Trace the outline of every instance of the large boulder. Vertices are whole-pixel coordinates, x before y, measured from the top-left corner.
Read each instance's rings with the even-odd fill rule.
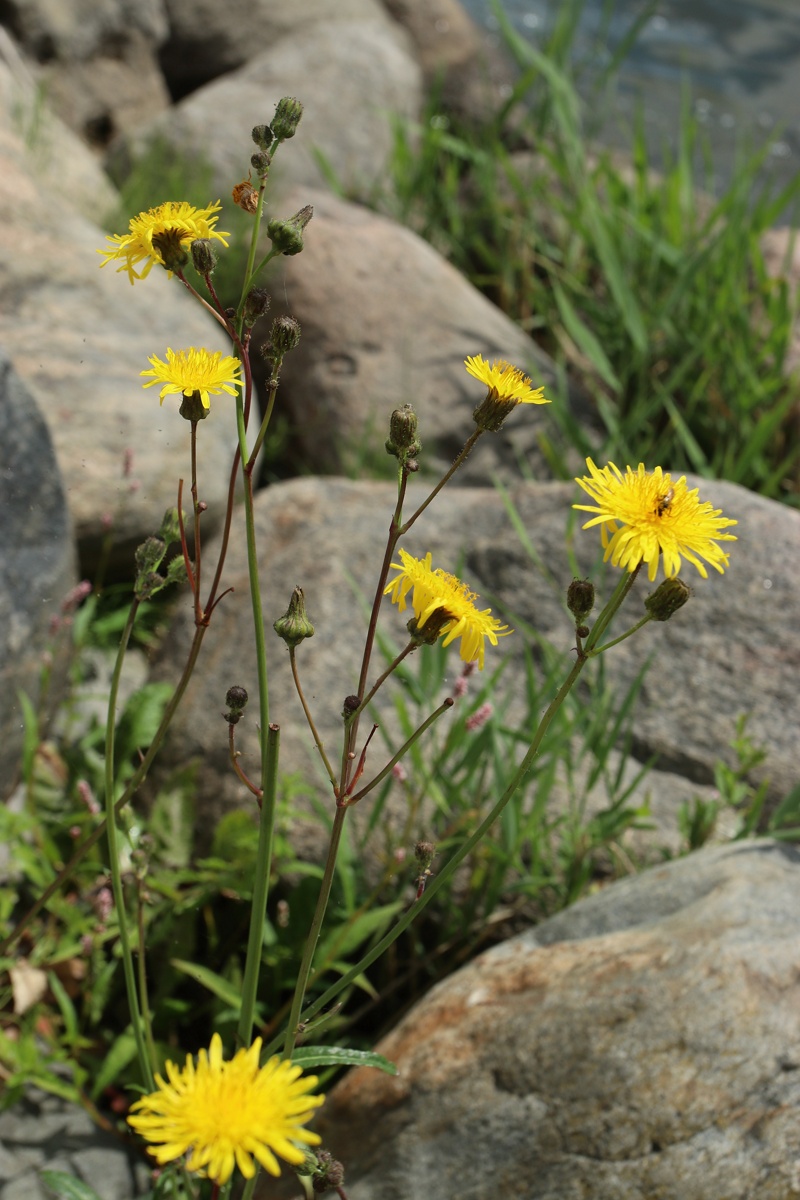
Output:
[[[113,152],[113,172],[120,174],[154,142],[165,143],[183,156],[207,161],[211,167],[214,191],[226,196],[246,173],[255,148],[250,140],[251,127],[271,121],[277,101],[285,96],[295,96],[304,104],[304,114],[296,136],[276,156],[271,175],[270,203],[275,200],[274,186],[285,192],[293,184],[320,186],[326,178],[316,156],[319,151],[331,165],[342,185],[358,194],[367,194],[383,178],[392,143],[392,116],[416,117],[422,102],[420,70],[412,55],[406,36],[376,4],[372,19],[349,19],[338,14],[291,29],[241,67],[197,90],[128,138]]]
[[[159,526],[165,508],[176,503],[178,477],[189,478],[189,425],[178,416],[175,400],[159,408],[158,391],[143,392],[140,372],[148,368],[148,356],[194,345],[229,351],[229,344],[218,326],[184,290],[178,281],[158,269],[133,287],[111,264],[100,270],[98,250],[105,244],[104,232],[66,204],[51,173],[39,174],[12,123],[10,109],[0,124],[0,289],[5,299],[0,312],[0,339],[16,370],[37,401],[50,429],[84,566],[91,574],[111,529],[111,567],[131,571],[133,547]],[[201,489],[210,509],[209,532],[223,511],[236,432],[232,401],[222,399],[199,430]]]
[[[4,354],[0,353],[0,586],[0,798],[6,798],[18,773],[24,736],[24,708],[19,693],[25,693],[35,708],[38,704],[45,652],[56,647],[50,624],[76,581],[76,557],[69,512],[48,429],[33,399]],[[63,663],[50,657],[53,674],[47,702],[51,704],[59,695]]]
[[[659,824],[676,832],[678,807],[694,785],[713,785],[715,763],[722,757],[733,764],[732,742],[740,713],[749,713],[751,735],[768,750],[760,775],[769,777],[772,797],[780,800],[796,781],[796,713],[797,646],[786,636],[800,595],[800,514],[728,484],[698,481],[702,495],[740,522],[726,575],[694,580],[695,596],[670,622],[650,626],[603,656],[603,671],[620,698],[647,660],[653,661],[632,714],[636,753],[641,762],[656,754],[660,768],[645,779],[645,789],[659,795]],[[293,585],[301,584],[316,635],[297,650],[302,682],[320,732],[335,760],[339,754],[342,700],[356,689],[366,623],[362,605],[371,601],[396,495],[392,484],[301,479],[267,488],[256,499],[257,544],[265,614],[270,685],[270,719],[281,724],[281,771],[303,773],[309,792],[331,797],[294,690],[285,646],[271,633],[271,622],[285,611]],[[502,495],[492,488],[447,487],[402,543],[414,555],[432,552],[434,564],[458,573],[519,632],[487,650],[487,667],[512,656],[494,699],[499,706],[506,689],[518,696],[525,678],[525,649],[538,655],[538,638],[546,639],[563,658],[564,676],[571,661],[574,631],[563,604],[575,554],[578,569],[596,577],[603,596],[611,594],[617,570],[597,571],[601,551],[597,532],[578,533],[571,505],[583,495],[570,483],[522,483],[509,494],[536,557],[525,552]],[[178,714],[164,759],[171,767],[197,763],[198,827],[206,837],[222,812],[251,803],[230,768],[223,713],[226,690],[235,682],[256,695],[254,644],[243,539],[239,530],[231,540],[223,586],[234,588],[215,611],[196,670]],[[183,666],[194,627],[187,598],[160,655],[156,677],[174,679]],[[236,735],[246,769],[258,770],[256,717],[249,710]],[[404,643],[405,621],[386,599],[380,630],[400,648]],[[650,585],[639,578],[626,611],[630,624],[637,620]],[[379,694],[378,717],[392,731],[392,685]],[[427,491],[419,484],[412,485],[405,512],[410,513]],[[445,686],[451,690],[461,665],[454,650]],[[367,770],[382,765],[376,745]],[[458,706],[442,725],[464,717]],[[508,421],[525,422],[528,414],[517,411]],[[431,709],[445,697],[431,696]],[[375,655],[372,678],[382,660]],[[206,546],[207,562],[217,547]]]
[[[524,934],[487,952],[435,988],[377,1048],[400,1068],[395,1078],[367,1068],[351,1073],[328,1098],[316,1124],[326,1146],[345,1163],[349,1200],[415,1200],[420,1196],[489,1200],[512,1194],[542,1200],[786,1200],[800,1191],[800,993],[796,899],[800,878],[800,853],[782,843],[752,842],[712,848],[621,882]]]
[[[530,372],[536,385],[545,384],[550,398],[556,395],[555,365],[516,324],[477,290],[431,246],[408,229],[364,207],[321,192],[297,188],[286,200],[287,213],[312,203],[315,215],[306,230],[304,251],[293,259],[278,259],[271,280],[275,307],[298,319],[303,333],[297,350],[285,360],[281,377],[281,404],[288,413],[301,458],[316,473],[356,473],[365,461],[389,470],[383,446],[391,410],[411,402],[419,417],[423,448],[421,470],[432,474],[447,468],[473,428],[472,412],[485,393],[465,371],[464,359],[471,355],[507,359]],[[468,460],[459,477],[463,482],[487,484],[495,477],[518,479],[520,462],[534,478],[552,475],[542,443],[554,436],[547,406],[530,406],[523,421],[515,417]],[[571,402],[586,416],[577,393]]]

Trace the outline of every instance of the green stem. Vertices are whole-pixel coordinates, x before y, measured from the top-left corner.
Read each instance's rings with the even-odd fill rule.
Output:
[[[144,902],[142,892],[143,879],[137,878],[138,976],[139,993],[145,1038],[151,1066],[154,1073],[158,1068],[158,1058],[153,1037],[151,1016],[148,993],[145,946]]]
[[[601,646],[591,649],[591,656],[596,656],[604,652],[628,638],[653,619],[651,614],[647,613],[642,619],[624,633]]]
[[[262,778],[263,792],[251,912],[238,1032],[239,1044],[245,1048],[251,1045],[263,943],[263,930],[270,878],[279,752],[279,726],[273,725],[268,728],[266,736],[262,733],[262,744],[265,750],[265,770]]]
[[[428,884],[426,889],[394,926],[360,961],[343,975],[304,1010],[295,1012],[293,1007],[284,1047],[286,1057],[286,1045],[293,1044],[297,1026],[310,1020],[329,1005],[390,947],[434,897],[450,880],[461,864],[500,816],[520,786],[531,768],[551,723],[590,657],[586,651],[578,656],[564,682],[544,714],[531,743],[507,788],[484,819],[443,868]],[[607,626],[632,586],[632,579],[622,579],[599,619]],[[280,1047],[281,1036],[272,1040],[262,1053],[266,1059]],[[588,639],[593,642],[597,640],[594,627]],[[337,818],[341,810],[337,809]]]
[[[351,806],[359,801],[377,786],[390,772],[396,763],[402,759],[411,747],[426,730],[446,711],[453,707],[454,700],[449,696],[422,724],[408,739],[389,761],[379,774],[364,787],[354,794],[346,799],[347,806]]]
[[[608,627],[615,614],[632,588],[639,571],[641,563],[632,572],[623,574],[609,600],[596,620],[586,641],[584,651],[587,655],[591,655],[595,648],[600,638]]]
[[[326,911],[335,872],[337,854],[343,830],[347,809],[343,804],[337,802],[318,900],[306,940],[298,975],[283,1046],[282,1057],[286,1059],[291,1058],[298,1032],[300,1015],[310,975],[315,951]],[[274,1040],[280,1044],[280,1037]]]
[[[128,928],[123,885],[119,857],[114,794],[114,752],[117,696],[124,657],[139,605],[138,599],[134,599],[120,641],[111,682],[107,711],[104,772],[106,825],[112,887],[117,915],[124,977],[130,1016],[143,1078],[149,1092],[155,1090],[151,1065],[145,1041],[137,990],[136,977]],[[139,946],[140,957],[144,955],[144,945]]]
[[[294,683],[314,741],[334,790],[337,786],[337,779],[324,748],[324,744],[320,736],[305,698],[299,677],[296,659],[296,647],[289,646],[290,662]]]
[[[400,529],[397,536],[404,536],[419,517],[432,502],[456,471],[466,459],[484,431],[478,427],[470,436],[450,467],[425,500]]]

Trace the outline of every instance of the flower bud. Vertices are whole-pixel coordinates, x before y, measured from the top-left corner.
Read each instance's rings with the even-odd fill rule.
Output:
[[[294,136],[303,113],[303,106],[297,99],[286,97],[280,100],[276,106],[274,115],[271,125],[274,138],[281,142]]]
[[[191,243],[191,255],[194,268],[199,274],[204,276],[212,274],[216,266],[218,257],[212,241],[208,239],[197,239]]]
[[[250,290],[245,300],[243,311],[243,320],[246,327],[251,328],[261,316],[266,313],[271,302],[271,298],[268,292],[263,288],[255,287]]]
[[[386,452],[397,457],[400,464],[406,464],[422,451],[422,443],[416,438],[417,428],[417,417],[412,405],[406,404],[401,408],[393,411],[390,418],[390,435],[385,444]]]
[[[271,157],[269,153],[263,150],[255,153],[251,156],[251,165],[262,181],[268,174],[271,163]]]
[[[414,851],[417,864],[421,872],[429,870],[436,853],[436,847],[434,843],[425,840],[421,840],[415,844]]]
[[[360,699],[356,694],[351,694],[346,697],[343,703],[342,717],[346,720],[359,708],[360,703]]]
[[[654,592],[644,600],[644,605],[652,619],[659,621],[667,621],[687,602],[691,594],[691,590],[679,577],[665,579]]]
[[[169,584],[181,584],[186,582],[188,578],[186,563],[182,554],[178,554],[171,559],[168,565],[166,582]]]
[[[234,685],[226,692],[226,701],[229,711],[223,715],[226,721],[230,724],[235,724],[239,721],[248,702],[248,694],[245,688],[239,685]]]
[[[254,127],[251,132],[251,136],[254,143],[259,147],[262,152],[267,153],[271,146],[275,136],[270,125],[265,124],[261,124]]]
[[[180,541],[180,527],[178,511],[176,507],[171,507],[165,511],[159,531],[157,536],[161,538],[167,545]]]
[[[568,587],[567,598],[567,606],[578,624],[582,624],[591,612],[595,602],[595,587],[588,579],[580,579],[574,578]]]
[[[314,627],[306,615],[303,590],[297,585],[293,591],[289,606],[285,615],[274,622],[273,627],[278,636],[282,638],[290,648],[296,647],[305,639],[314,636]]]
[[[303,233],[313,215],[313,206],[307,205],[290,218],[284,220],[274,219],[267,223],[267,234],[275,248],[282,253],[288,256],[294,255],[301,252],[304,246]]]
[[[321,1194],[332,1189],[340,1189],[344,1181],[345,1175],[344,1168],[341,1162],[333,1158],[332,1153],[320,1148],[315,1155],[316,1163],[313,1171],[312,1186],[314,1191]]]
[[[150,536],[135,549],[135,563],[137,575],[155,571],[161,563],[166,552],[166,544],[160,537]]]
[[[169,271],[179,271],[189,262],[189,253],[183,245],[181,239],[181,230],[173,228],[152,235],[152,244],[162,257],[164,268]]]
[[[298,345],[301,334],[300,324],[294,318],[287,316],[280,316],[273,321],[270,332],[270,340],[262,348],[265,357],[281,359]]]
[[[139,601],[145,601],[149,599],[164,587],[166,583],[165,578],[155,571],[151,571],[138,574],[134,583],[134,594]]]

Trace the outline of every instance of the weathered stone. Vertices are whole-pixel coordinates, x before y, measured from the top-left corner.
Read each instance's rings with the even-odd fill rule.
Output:
[[[383,176],[392,141],[391,115],[416,117],[421,105],[421,73],[411,54],[405,34],[378,9],[372,21],[329,18],[291,31],[239,69],[199,89],[142,129],[113,156],[114,172],[124,171],[124,163],[139,156],[151,141],[163,141],[183,154],[209,161],[216,192],[226,197],[247,171],[254,148],[249,135],[254,124],[270,122],[278,99],[293,95],[305,105],[298,133],[276,156],[271,175],[270,203],[275,203],[275,185],[284,193],[293,185],[319,186],[325,180],[314,154],[320,150],[346,188],[365,195]]]
[[[546,384],[550,396],[555,395],[555,369],[550,359],[511,320],[481,294],[431,246],[409,230],[365,208],[320,192],[298,189],[287,198],[287,213],[309,202],[315,207],[302,254],[278,262],[271,279],[276,312],[283,308],[301,323],[300,346],[286,358],[281,375],[281,400],[290,414],[303,461],[319,473],[353,473],[365,459],[385,463],[383,446],[391,410],[410,402],[417,412],[423,449],[419,464],[424,472],[443,472],[474,428],[473,412],[486,390],[466,373],[463,359],[474,354],[509,360],[531,373],[535,385]],[[546,406],[526,406],[525,420],[512,419],[471,457],[459,476],[462,481],[486,484],[498,475],[506,479],[518,479],[521,461],[535,477],[551,476],[540,439],[553,436]],[[266,334],[269,321],[257,327],[256,342]]]
[[[53,439],[85,570],[90,573],[98,560],[110,524],[113,530],[112,567],[131,572],[133,548],[159,526],[165,507],[176,505],[178,478],[189,478],[190,426],[177,415],[177,403],[171,399],[160,410],[157,390],[143,391],[140,372],[148,368],[148,356],[194,345],[231,351],[219,327],[184,290],[178,280],[157,269],[133,288],[113,263],[100,270],[98,250],[105,245],[105,235],[29,174],[18,141],[8,130],[0,141],[0,290],[6,299],[0,311],[0,339],[19,375],[38,402]],[[220,519],[236,437],[232,399],[225,397],[212,405],[210,417],[199,428],[200,492]]]
[[[800,945],[796,915],[800,853],[780,843],[755,842],[710,849],[614,885],[518,938],[494,948],[434,989],[377,1048],[400,1068],[396,1078],[366,1068],[350,1074],[329,1097],[316,1124],[328,1148],[345,1163],[349,1200],[412,1200],[420,1195],[485,1200],[516,1193],[537,1200],[752,1200],[787,1200],[800,1190],[800,986],[796,969]]]
[[[701,494],[740,522],[726,575],[692,580],[696,595],[671,622],[650,626],[605,655],[605,675],[621,697],[647,659],[654,659],[635,706],[632,727],[639,761],[657,753],[660,767],[693,783],[711,785],[717,759],[733,760],[730,747],[740,712],[750,713],[749,732],[769,753],[760,774],[769,776],[772,797],[781,799],[795,782],[797,642],[787,635],[800,591],[800,514],[730,484],[700,482]],[[268,636],[271,719],[281,724],[281,769],[302,772],[310,788],[329,796],[294,690],[285,647],[270,631],[271,622],[285,611],[293,585],[301,585],[316,634],[297,651],[301,680],[322,736],[335,760],[339,754],[342,699],[355,691],[366,624],[357,596],[371,603],[395,497],[393,485],[307,479],[272,486],[256,498],[257,542]],[[457,572],[517,629],[529,628],[563,653],[567,673],[575,635],[561,599],[572,576],[571,551],[580,569],[596,578],[605,597],[619,577],[612,567],[596,575],[602,548],[596,532],[577,533],[571,506],[581,495],[573,484],[523,484],[511,489],[510,496],[541,565],[540,569],[522,547],[499,492],[483,488],[446,488],[402,543],[412,554],[432,553],[434,565]],[[254,645],[243,540],[239,529],[232,538],[223,585],[235,587],[215,612],[195,675],[177,716],[165,762],[176,767],[197,761],[198,827],[207,833],[225,809],[250,803],[230,769],[223,713],[225,690],[236,682],[256,696]],[[162,651],[157,677],[174,679],[183,664],[193,629],[188,600]],[[524,634],[518,633],[487,653],[487,662],[513,656],[502,685],[519,688],[524,677]],[[677,791],[665,777],[658,804],[663,829],[672,825],[687,790]],[[256,721],[248,715],[237,727],[237,743],[251,769],[258,760]],[[401,617],[386,599],[381,628],[399,648],[404,644],[406,614]],[[618,630],[640,619],[642,599],[653,589],[639,579]],[[391,730],[391,686],[378,696],[378,712]],[[421,485],[413,484],[405,509],[409,514],[427,493]],[[450,689],[462,665],[452,650]],[[642,791],[657,790],[658,771],[645,780]],[[519,411],[508,420],[524,423],[529,414]],[[431,708],[445,697],[431,697]]]
[[[45,651],[51,646],[50,619],[58,613],[60,603],[76,581],[76,557],[68,508],[47,427],[32,398],[4,355],[0,355],[0,568],[0,798],[5,798],[18,772],[24,733],[23,711],[19,693],[24,692],[34,705],[38,704]],[[48,708],[59,698],[63,681],[57,657],[48,700]]]

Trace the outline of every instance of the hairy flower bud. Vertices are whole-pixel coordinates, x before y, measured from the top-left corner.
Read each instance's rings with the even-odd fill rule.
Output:
[[[271,157],[269,153],[265,151],[258,151],[252,155],[250,161],[253,168],[262,180],[267,177],[271,164]]]
[[[266,313],[271,302],[270,294],[264,288],[256,287],[250,290],[245,300],[243,311],[243,320],[246,327],[251,328],[261,316]]]
[[[266,358],[276,358],[281,359],[298,345],[301,334],[300,324],[293,318],[288,316],[282,316],[274,319],[270,332],[270,340],[261,348]]]
[[[135,563],[137,575],[143,574],[157,570],[163,559],[166,552],[166,544],[160,537],[150,536],[135,549]]]
[[[158,531],[158,535],[167,545],[180,541],[180,527],[178,511],[176,507],[172,507],[165,510],[161,525]]]
[[[313,206],[306,205],[290,218],[282,220],[276,218],[267,223],[267,234],[276,250],[288,256],[294,255],[301,252],[304,246],[303,233],[313,215]]]
[[[278,636],[282,638],[290,648],[297,647],[304,639],[314,636],[314,627],[306,615],[303,589],[296,585],[293,591],[289,606],[285,615],[274,622],[273,627]]]
[[[217,264],[217,254],[211,239],[197,239],[191,243],[191,254],[193,266],[198,273],[204,276],[212,274]]]
[[[567,606],[578,624],[582,624],[591,612],[595,602],[595,589],[590,580],[574,578],[568,587],[567,598]]]
[[[281,142],[294,136],[303,113],[303,104],[294,98],[284,97],[276,104],[275,113],[271,125],[274,137]]]
[[[265,124],[261,124],[253,127],[251,134],[253,142],[259,147],[262,152],[267,153],[270,148],[275,136],[270,125]]]
[[[417,438],[417,416],[412,406],[407,404],[402,407],[393,411],[390,418],[390,435],[385,444],[386,453],[394,455],[402,465],[407,464],[409,459],[413,459],[421,452],[422,444]]]
[[[667,621],[686,603],[691,595],[691,589],[679,577],[665,579],[653,593],[644,600],[644,605],[652,619],[659,621]]]

